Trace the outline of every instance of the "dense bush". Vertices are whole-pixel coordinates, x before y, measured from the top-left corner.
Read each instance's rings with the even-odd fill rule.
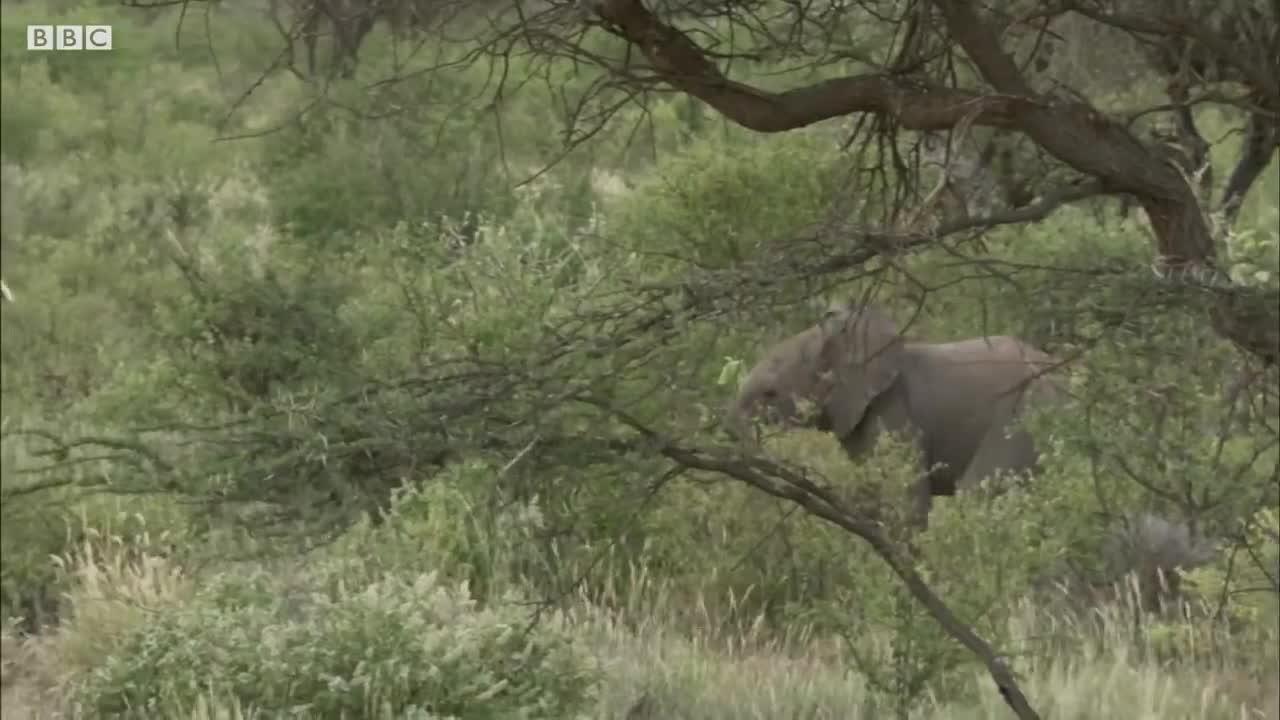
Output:
[[[431,716],[460,718],[564,718],[577,716],[589,699],[594,674],[566,634],[545,623],[530,627],[528,613],[507,600],[477,609],[464,587],[443,586],[434,575],[392,577],[357,588],[345,588],[339,579],[336,592],[281,598],[265,576],[217,577],[187,605],[160,613],[135,629],[77,688],[74,705],[91,717],[157,717],[192,711],[202,697],[233,699],[246,711],[304,714],[322,717]]]

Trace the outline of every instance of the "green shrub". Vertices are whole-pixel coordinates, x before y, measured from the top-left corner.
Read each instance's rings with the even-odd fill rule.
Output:
[[[650,273],[658,272],[660,258],[674,259],[682,272],[694,267],[717,268],[739,263],[756,256],[765,245],[782,240],[822,218],[842,177],[844,158],[837,152],[832,138],[816,133],[797,133],[779,137],[735,141],[704,139],[689,146],[681,156],[663,160],[655,167],[652,178],[643,183],[636,192],[617,201],[610,219],[614,232],[625,239],[629,250],[651,255],[654,266]]]
[[[513,603],[481,608],[468,598],[466,587],[447,587],[432,573],[409,578],[388,577],[357,590],[338,585],[337,590],[280,597],[264,575],[223,576],[184,608],[160,613],[121,644],[119,652],[105,659],[77,688],[75,705],[90,717],[173,717],[196,706],[203,695],[234,699],[244,708],[273,715],[305,713],[315,717],[373,718],[389,710],[397,716],[423,712],[460,718],[567,718],[576,716],[591,698],[594,674],[565,632],[548,623],[530,624],[530,616]]]
[[[1280,513],[1274,508],[1265,508],[1238,525],[1235,543],[1220,554],[1214,563],[1189,573],[1192,595],[1219,612],[1247,636],[1260,640],[1259,646],[1266,648],[1265,658],[1272,667],[1280,660],[1280,651],[1275,640],[1280,636]]]

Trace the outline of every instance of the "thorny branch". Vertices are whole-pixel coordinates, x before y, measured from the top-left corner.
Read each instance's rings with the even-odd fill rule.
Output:
[[[827,80],[781,92],[770,92],[728,79],[689,36],[660,19],[639,0],[601,0],[590,5],[607,29],[636,47],[668,84],[707,103],[727,118],[748,128],[764,132],[784,131],[843,115],[867,113],[891,120],[895,127],[920,130],[951,128],[963,122],[1025,134],[1047,153],[1079,172],[1095,179],[1107,192],[1132,195],[1144,209],[1153,230],[1161,263],[1166,267],[1220,277],[1212,228],[1184,171],[1157,148],[1149,147],[1116,121],[1080,101],[1064,102],[1037,94],[1002,45],[995,23],[966,0],[939,0],[936,4],[948,35],[957,42],[993,93],[960,91],[920,78],[904,79],[879,72]],[[1214,328],[1246,350],[1271,363],[1280,362],[1280,336],[1275,309],[1258,312],[1272,297],[1255,298],[1253,291],[1217,281],[1220,292],[1210,305]],[[1256,161],[1239,169],[1231,196],[1237,204],[1241,186],[1256,177]]]
[[[948,634],[982,662],[1004,700],[1017,717],[1027,720],[1038,718],[1006,662],[992,646],[957,615],[932,589],[916,569],[909,555],[888,538],[876,522],[849,508],[836,494],[794,469],[761,457],[733,456],[685,445],[666,437],[638,420],[598,399],[583,397],[581,401],[598,407],[639,434],[661,454],[683,467],[722,474],[770,495],[785,500],[863,540],[885,562],[913,596]]]

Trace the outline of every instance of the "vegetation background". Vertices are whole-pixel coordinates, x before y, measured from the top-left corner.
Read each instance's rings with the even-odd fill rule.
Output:
[[[1042,419],[1047,469],[1037,481],[993,500],[959,496],[942,501],[918,548],[918,571],[960,617],[1004,653],[1043,718],[1279,718],[1280,535],[1275,373],[1212,332],[1196,303],[1153,280],[1148,227],[1107,199],[1075,203],[1037,220],[823,275],[780,272],[777,258],[815,256],[803,234],[853,195],[849,117],[770,136],[747,131],[684,94],[655,93],[621,102],[587,132],[600,72],[513,52],[501,68],[482,60],[443,62],[415,83],[403,58],[453,58],[449,41],[371,29],[350,69],[327,76],[279,71],[280,36],[252,2],[150,8],[42,0],[5,4],[0,27],[0,254],[14,301],[3,305],[0,566],[4,717],[637,718],[980,718],[1008,712],[980,664],[935,624],[870,547],[838,528],[728,476],[673,463],[661,438],[725,446],[716,424],[739,367],[775,339],[814,322],[816,302],[873,291],[923,338],[1013,333],[1072,361],[1072,411]],[[1280,172],[1274,158],[1220,242],[1233,279],[1267,290],[1280,283]],[[911,460],[893,444],[856,466],[820,433],[792,432],[769,449],[844,488],[903,488]],[[1082,56],[1126,49],[1066,47],[1101,109],[1160,94],[1162,79],[1129,63],[1090,65]],[[102,53],[26,52],[26,25],[92,22],[114,26],[114,50]],[[811,68],[768,58],[735,68],[734,78],[776,88],[842,73],[859,63]],[[1239,152],[1241,117],[1221,108],[1198,113],[1220,178]],[[1197,556],[1176,589],[1158,592],[1164,551]],[[1142,513],[1161,520],[1117,536],[1117,523]],[[527,79],[494,97],[495,71]],[[617,57],[624,44],[602,36],[594,50]]]

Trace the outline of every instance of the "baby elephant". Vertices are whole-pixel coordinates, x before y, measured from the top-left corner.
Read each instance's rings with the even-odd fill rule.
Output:
[[[871,449],[882,431],[902,433],[915,442],[929,471],[912,488],[914,521],[926,525],[932,495],[953,495],[957,489],[968,489],[997,471],[1016,472],[1035,469],[1038,455],[1031,435],[1015,422],[1030,403],[1061,403],[1066,391],[1044,373],[1058,363],[1053,357],[1009,336],[982,337],[946,343],[906,342],[892,320],[878,307],[850,305],[829,309],[821,323],[774,345],[750,372],[727,413],[727,429],[742,441],[752,439],[751,420],[758,417],[775,424],[798,425],[797,400],[808,400],[817,410],[810,424],[836,435],[852,459]]]

